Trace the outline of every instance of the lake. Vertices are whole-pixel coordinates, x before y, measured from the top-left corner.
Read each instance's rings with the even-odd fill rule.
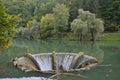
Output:
[[[22,40],[18,39],[13,41],[14,45],[12,47],[3,49],[3,51],[4,52],[0,53],[0,78],[12,78],[29,77],[48,77],[52,75],[48,74],[44,74],[36,72],[28,72],[26,73],[18,69],[14,66],[13,65],[10,61],[14,58],[22,56],[28,53],[34,54],[37,53],[46,53],[55,51],[57,52],[61,52],[78,53],[81,51],[88,55],[95,57],[100,61],[99,65],[112,65],[110,66],[97,66],[88,71],[76,72],[74,73],[79,73],[87,77],[87,78],[78,77],[72,76],[60,76],[61,80],[119,80],[120,78],[120,42],[118,41],[115,42],[111,41],[98,41],[93,43],[93,42],[86,41],[86,42],[73,41],[51,40],[44,40],[46,41],[38,40],[30,40],[32,41],[26,40]]]

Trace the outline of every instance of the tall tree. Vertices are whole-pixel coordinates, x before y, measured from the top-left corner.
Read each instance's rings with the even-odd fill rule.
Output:
[[[59,35],[59,33],[64,32],[68,30],[68,26],[69,14],[69,8],[66,8],[68,7],[64,4],[57,4],[53,9],[53,13],[55,17],[56,21],[56,25],[57,24],[55,28],[57,34],[58,33]]]
[[[81,39],[82,41],[82,33],[85,33],[90,32],[91,33],[92,41],[95,41],[96,40],[96,36],[98,35],[95,35],[104,31],[104,28],[103,21],[98,18],[96,18],[95,14],[88,12],[90,11],[85,11],[82,9],[80,9],[78,10],[79,14],[77,18],[77,19],[74,20],[71,24],[71,29],[76,32],[79,32],[81,35],[80,41]]]
[[[73,22],[71,24],[71,30],[75,33],[81,34],[80,35],[80,41],[82,41],[83,35],[87,33],[88,32],[87,23],[88,22],[82,21],[82,20],[78,18],[78,19],[73,20]]]
[[[19,16],[14,15],[10,15],[6,13],[6,9],[7,10],[5,6],[3,4],[1,0],[0,1],[0,43],[4,44],[6,46],[4,47],[9,47],[10,45],[10,43],[11,39],[16,35],[14,34],[16,31],[16,26],[17,28],[19,21],[20,23],[20,19]]]
[[[53,14],[47,14],[44,16],[42,16],[41,21],[40,25],[41,24],[40,30],[41,36],[42,39],[47,38],[53,36],[54,32],[54,27],[55,29],[56,23],[55,18]]]
[[[36,5],[35,12],[34,13],[35,17],[34,15],[35,19],[38,19],[36,20],[40,21],[43,15],[50,13],[52,13],[52,9],[56,4],[56,0],[46,0],[48,1],[37,0]]]

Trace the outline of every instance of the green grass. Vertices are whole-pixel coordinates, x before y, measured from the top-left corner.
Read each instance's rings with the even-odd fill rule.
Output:
[[[101,41],[120,41],[120,33],[106,33],[98,39]]]
[[[120,41],[120,33],[104,33],[104,34],[100,36],[97,40],[100,41]],[[77,34],[70,33],[68,34],[61,35],[63,36],[61,38],[57,37],[54,37],[48,39],[61,40],[59,39],[64,40],[79,40],[79,35]],[[83,37],[83,41],[90,41],[91,37],[91,35],[89,34],[84,36]]]

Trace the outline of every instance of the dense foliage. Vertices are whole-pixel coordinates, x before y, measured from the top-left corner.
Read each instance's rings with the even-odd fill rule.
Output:
[[[36,39],[40,38],[40,26],[39,22],[38,22],[35,20],[30,20],[32,21],[28,21],[26,26],[28,27],[21,27],[17,28],[18,32],[16,35],[16,37],[24,38],[25,39]]]
[[[55,17],[56,23],[55,29],[56,33],[66,32],[68,28],[68,24],[69,14],[69,9],[65,6],[67,5],[62,4],[58,4],[54,7],[56,8],[53,8],[53,13]]]
[[[18,25],[16,25],[19,32],[16,35],[17,37],[30,39],[39,38],[44,38],[54,37],[52,36],[60,37],[59,34],[64,33],[71,33],[71,27],[70,27],[72,23],[76,23],[77,24],[76,27],[79,26],[78,28],[79,28],[77,32],[82,35],[89,33],[91,33],[93,37],[91,38],[94,39],[96,38],[93,38],[95,33],[100,31],[101,33],[104,29],[102,27],[102,30],[100,26],[103,26],[103,22],[104,20],[104,25],[105,31],[109,32],[118,31],[120,30],[120,22],[119,24],[120,18],[120,0],[1,0],[8,9],[6,14],[15,15],[21,14],[21,23]],[[95,17],[95,19],[88,21],[89,22],[89,27],[88,29],[88,25],[82,25],[83,24],[87,23],[85,19],[85,21],[80,18],[80,14],[82,13],[79,13],[78,9],[82,9],[89,12],[91,18]],[[4,10],[0,10],[1,12],[5,12],[5,10],[6,9],[2,8]],[[36,26],[33,26],[33,21]],[[36,37],[31,35],[35,34],[36,36]],[[101,18],[101,19],[97,19],[97,18]],[[2,16],[4,15],[2,14],[1,14]],[[18,19],[17,19],[15,20],[20,20]],[[102,18],[103,21],[101,21]],[[89,21],[94,21],[92,22]],[[94,27],[93,25],[94,22]],[[87,26],[87,28],[85,27],[86,26]],[[16,16],[15,18],[17,18]],[[92,16],[94,17],[91,17]]]
[[[105,25],[105,31],[109,31],[112,32],[120,30],[120,22],[119,24],[120,16],[120,0],[100,0],[100,16],[104,19]]]
[[[78,11],[79,13],[78,17],[74,20],[73,21],[71,24],[71,30],[73,30],[73,31],[81,34],[80,39],[81,40],[82,40],[83,34],[88,34],[90,31],[92,38],[93,42],[95,39],[96,41],[97,35],[98,34],[104,31],[104,28],[103,21],[95,17],[95,14],[91,13],[88,11],[84,11],[83,9],[79,9]]]
[[[55,31],[56,23],[55,18],[53,14],[47,14],[44,16],[42,16],[41,21],[41,25],[40,30],[41,34],[41,38],[44,39],[48,37],[52,37],[50,36],[54,35],[54,29]]]
[[[11,39],[15,36],[15,32],[17,32],[16,28],[18,25],[18,24],[20,21],[19,15],[10,15],[6,13],[6,9],[7,10],[5,6],[2,4],[1,0],[0,1],[0,45],[1,43],[5,45],[5,47],[9,47],[11,44],[10,43]]]

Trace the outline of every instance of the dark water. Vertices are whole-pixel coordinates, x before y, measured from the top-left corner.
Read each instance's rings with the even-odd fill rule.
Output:
[[[110,64],[112,66],[97,66],[94,68],[88,71],[76,72],[81,74],[88,77],[86,78],[84,78],[72,76],[61,76],[61,80],[119,80],[120,78],[120,42],[111,42],[113,41],[105,42],[94,42],[96,43],[88,42],[82,42],[82,43],[78,41],[61,41],[55,40],[39,41],[35,41],[19,40],[15,40],[14,42],[14,46],[6,49],[5,50],[4,48],[2,53],[0,53],[0,78],[12,78],[27,77],[38,76],[47,77],[52,76],[48,74],[44,74],[36,72],[30,72],[26,73],[15,67],[9,61],[13,58],[22,56],[28,53],[33,53],[31,54],[38,53],[44,53],[56,51],[57,52],[68,52],[73,53],[73,52],[77,53],[81,51],[82,51],[86,54],[96,57],[99,61],[101,65],[108,65]]]

